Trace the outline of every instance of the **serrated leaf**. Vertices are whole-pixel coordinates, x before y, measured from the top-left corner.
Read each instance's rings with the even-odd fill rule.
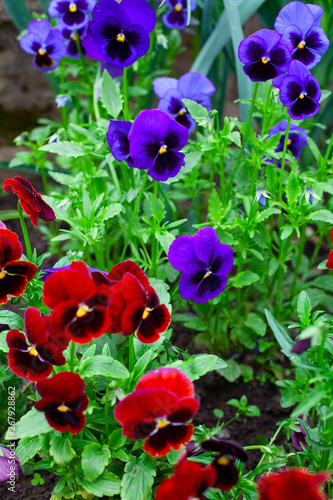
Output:
[[[290,172],[286,188],[286,194],[289,206],[292,206],[297,200],[299,192],[299,185],[298,180],[294,172]]]
[[[64,434],[60,436],[54,435],[50,442],[50,455],[53,456],[55,462],[60,465],[65,465],[71,462],[76,455],[75,451],[72,447],[70,439]]]
[[[39,150],[48,152],[64,156],[71,157],[77,157],[82,156],[86,154],[86,150],[81,144],[69,141],[62,141],[60,142],[50,143],[43,146],[39,148]]]
[[[333,213],[327,210],[318,210],[318,211],[311,213],[308,217],[309,220],[312,220],[326,222],[332,225],[333,225]]]
[[[272,215],[281,213],[280,212],[280,209],[276,208],[269,208],[259,213],[256,218],[258,222],[262,222],[263,221]]]
[[[100,498],[105,495],[108,497],[113,496],[119,494],[121,482],[119,477],[112,473],[108,471],[104,471],[102,475],[92,482],[85,479],[77,475],[76,474],[76,479],[77,483],[85,489],[89,493]]]
[[[121,212],[123,208],[123,205],[120,203],[114,203],[102,211],[102,220],[108,220]]]
[[[156,474],[156,471],[150,457],[143,457],[139,459],[133,456],[130,457],[130,462],[125,465],[125,473],[122,479],[121,486],[121,500],[146,500],[150,492],[154,482],[154,478]]]
[[[222,213],[222,204],[217,192],[216,189],[212,189],[209,199],[208,204],[208,213],[211,218],[214,222],[219,223],[221,219]]]
[[[306,414],[307,415],[311,408],[317,405],[326,395],[327,394],[325,389],[318,390],[318,388],[316,388],[308,394],[307,395],[293,411],[290,417],[292,418],[296,418],[303,413],[303,417],[304,419]]]
[[[20,440],[18,445],[15,450],[15,453],[20,460],[20,465],[22,465],[35,456],[42,446],[38,435],[31,438],[27,437]]]
[[[150,193],[149,196],[149,201],[153,217],[159,223],[164,219],[165,215],[165,209],[163,201],[159,199],[152,193]]]
[[[192,381],[198,379],[210,371],[214,370],[218,370],[226,367],[227,363],[223,360],[214,355],[206,354],[201,354],[184,361],[178,360],[167,366],[177,368],[187,375]]]
[[[299,295],[297,303],[297,309],[298,315],[303,325],[310,325],[310,318],[311,310],[310,299],[308,295],[305,291],[302,291]]]
[[[250,271],[242,271],[242,272],[238,274],[233,278],[232,285],[233,286],[237,288],[241,288],[245,286],[248,286],[260,280],[260,276],[257,274]]]
[[[103,376],[107,378],[116,378],[125,379],[129,377],[129,373],[126,367],[118,361],[114,359],[107,356],[98,355],[93,357],[88,358],[80,362],[79,371],[80,375],[84,377],[93,377],[97,375]]]
[[[101,101],[104,107],[113,119],[117,119],[123,107],[121,94],[114,80],[106,70],[103,74],[103,79],[101,89]]]
[[[110,449],[105,445],[102,446],[100,443],[91,443],[85,447],[82,453],[81,458],[81,465],[86,477],[89,481],[93,481],[102,474],[106,466],[108,465],[110,457]]]
[[[25,414],[15,425],[15,436],[11,436],[10,430],[7,431],[5,438],[6,440],[10,440],[28,437],[32,437],[37,436],[41,434],[49,432],[53,430],[46,420],[44,412],[37,411],[33,408]]]
[[[268,310],[265,310],[266,317],[275,337],[281,348],[281,352],[288,357],[292,356],[291,349],[293,345],[293,342],[289,336]]]
[[[18,329],[22,331],[23,329],[23,321],[21,317],[17,314],[14,312],[6,310],[2,311],[0,311],[0,323],[3,325],[8,325],[9,329]]]
[[[154,235],[162,247],[165,253],[168,254],[169,250],[169,249],[175,238],[171,233],[167,232],[163,233],[165,234],[157,233]]]

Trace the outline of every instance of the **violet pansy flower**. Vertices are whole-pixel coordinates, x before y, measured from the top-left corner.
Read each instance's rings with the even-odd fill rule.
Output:
[[[187,129],[178,123],[167,113],[162,110],[155,109],[141,111],[134,121],[129,133],[128,137],[130,144],[130,156],[133,161],[133,167],[141,169],[148,169],[148,174],[155,180],[160,181],[164,181],[176,175],[184,164],[184,154],[179,152],[187,143],[189,134]]]
[[[256,189],[256,193],[255,198],[262,207],[265,207],[266,205],[266,198],[270,198],[270,197],[263,188],[259,185],[257,185]]]
[[[294,1],[289,3],[281,10],[276,19],[274,26],[277,31],[286,39],[290,41],[293,46],[292,59],[298,60],[304,64],[310,69],[314,67],[320,60],[322,55],[327,51],[329,45],[329,41],[324,31],[320,26],[320,19],[324,11],[321,6],[306,4],[300,1]]]
[[[106,135],[107,139],[111,152],[115,159],[121,162],[124,160],[129,164],[127,165],[133,166],[133,162],[130,156],[130,144],[128,139],[128,135],[132,125],[132,123],[128,121],[115,120],[111,119]]]
[[[190,134],[197,125],[194,120],[188,112],[182,101],[184,98],[192,100],[204,106],[209,112],[212,108],[210,98],[215,92],[215,87],[209,79],[199,72],[189,72],[180,77],[178,81],[173,78],[156,78],[153,83],[154,91],[161,99],[157,107],[167,112],[176,119],[176,121],[187,128]]]
[[[81,28],[87,24],[89,19],[89,14],[92,10],[96,3],[96,0],[51,0],[48,11],[50,17],[55,18],[59,18],[63,24],[67,25],[70,29],[75,30]]]
[[[277,78],[272,82],[274,86],[280,89],[280,98],[282,103],[289,108],[288,112],[291,118],[298,120],[313,116],[318,112],[321,93],[318,81],[310,72],[306,66],[297,60],[292,60],[288,73]]]
[[[187,27],[187,11],[188,13],[187,4],[187,0],[166,0],[166,6],[172,11],[169,11],[162,16],[162,20],[166,27],[172,29],[176,29],[181,30]],[[195,0],[191,0],[190,9],[192,11],[196,10],[196,5]]]
[[[305,438],[307,434],[302,425],[300,423],[295,426],[299,428],[299,432],[297,432],[293,430],[291,430],[291,444],[293,448],[297,451],[302,451],[303,447],[307,447],[308,445]],[[309,416],[308,416],[305,422],[310,428],[311,426],[311,420]],[[299,415],[297,419],[303,420],[303,415]]]
[[[238,56],[240,60],[244,65],[244,73],[253,81],[259,81],[264,82],[274,78],[288,70],[291,60],[292,45],[274,30],[263,29],[258,31],[246,38],[240,43],[238,51]]]
[[[109,63],[122,68],[129,66],[142,56],[149,50],[150,42],[149,33],[154,29],[156,22],[156,15],[152,6],[145,0],[123,0],[120,4],[115,0],[100,0],[93,10],[92,15],[94,23],[92,34],[94,41],[99,45],[99,49],[105,60]]]
[[[6,482],[10,480],[14,477],[16,478],[22,475],[20,467],[20,461],[13,450],[13,444],[10,445],[11,450],[8,449],[0,445],[0,482]]]
[[[228,280],[227,274],[230,272],[233,265],[233,251],[228,245],[220,243],[216,230],[211,227],[205,227],[200,229],[195,236],[184,235],[179,237],[171,244],[168,255],[168,259],[173,267],[182,272],[179,282],[179,292],[183,299],[188,300],[192,300],[198,303],[203,303],[218,296],[224,289]]]
[[[287,150],[291,152],[296,159],[300,156],[302,148],[306,146],[307,142],[307,133],[305,129],[296,125],[291,122],[287,144]],[[281,132],[282,132],[278,145],[275,150],[277,152],[283,151],[284,140],[287,127],[287,120],[281,120],[280,122],[271,128],[267,137],[271,137]],[[276,165],[280,168],[281,162],[280,160]]]
[[[54,70],[58,65],[60,59],[66,56],[66,48],[62,37],[59,31],[51,28],[49,20],[37,20],[30,22],[27,28],[27,34],[22,37],[19,41],[21,48],[26,52],[35,56],[32,62],[32,65],[42,72]]]
[[[80,54],[78,50],[77,44],[77,40],[79,40],[82,56],[86,57],[86,52],[84,47],[82,44],[82,40],[86,36],[88,29],[88,25],[81,27],[83,28],[76,29],[70,28],[66,25],[60,22],[55,26],[61,33],[65,41],[67,49],[66,55],[71,58],[76,59],[80,58]]]

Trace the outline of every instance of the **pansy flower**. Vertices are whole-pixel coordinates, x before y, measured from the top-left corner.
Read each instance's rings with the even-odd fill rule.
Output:
[[[50,320],[51,328],[55,330],[63,330],[70,339],[78,343],[86,343],[106,333],[110,327],[110,319],[109,306],[111,299],[111,292],[110,287],[104,284],[96,285],[87,267],[84,263],[80,262],[72,262],[70,269],[65,270],[61,270],[53,274],[45,281],[43,293],[43,298],[44,302],[49,308],[53,310]]]
[[[190,134],[197,125],[194,120],[188,112],[182,101],[184,98],[189,99],[198,103],[205,107],[208,112],[212,108],[209,96],[215,94],[215,87],[209,79],[199,72],[190,72],[181,76],[178,81],[176,79],[163,77],[155,79],[153,83],[154,91],[161,99],[157,107],[167,112],[176,119],[176,121],[187,128]]]
[[[81,49],[82,56],[84,57],[87,55],[82,41],[85,37],[87,33],[88,29],[88,24],[78,29],[74,29],[69,27],[61,22],[58,22],[56,27],[61,33],[65,41],[67,50],[66,56],[71,58],[76,59],[80,58],[80,54],[78,50],[77,42],[79,42]]]
[[[311,338],[306,338],[308,339],[300,339],[296,340],[292,348],[291,347],[291,352],[296,354],[300,354],[308,350],[311,344]]]
[[[276,31],[280,33],[285,39],[289,40],[293,47],[292,55],[292,59],[300,61],[310,69],[314,67],[320,60],[322,55],[327,51],[329,45],[329,41],[324,31],[320,26],[320,19],[324,11],[321,6],[306,4],[300,1],[293,1],[284,6],[279,13],[274,24]]]
[[[28,282],[32,280],[36,274],[38,269],[36,265],[29,262],[18,260],[21,258],[23,251],[21,243],[18,240],[18,236],[10,230],[0,228],[0,304],[6,304],[11,297],[20,297],[24,292],[27,286]]]
[[[258,31],[246,38],[240,43],[238,51],[238,56],[240,60],[244,65],[244,73],[253,81],[259,81],[264,82],[274,78],[288,70],[291,60],[292,45],[278,33],[273,30],[263,29]]]
[[[197,462],[185,460],[178,463],[172,475],[163,481],[158,488],[156,492],[155,500],[190,500],[195,499],[199,500],[204,498],[203,493],[211,486],[213,486],[216,478],[216,471],[211,465],[205,466]]]
[[[296,125],[291,122],[290,126],[287,144],[287,151],[290,151],[296,159],[300,156],[302,148],[306,146],[307,142],[307,133],[305,129]],[[279,133],[282,133],[280,137],[279,143],[275,150],[277,152],[283,151],[284,142],[286,129],[287,129],[287,120],[281,120],[280,122],[272,127],[269,132],[268,137],[271,137]],[[277,164],[278,168],[281,164],[280,160]]]
[[[291,118],[298,120],[313,116],[318,112],[321,93],[317,79],[312,75],[306,66],[297,60],[293,60],[290,65],[289,72],[285,75],[281,75],[272,82],[274,86],[280,89],[280,98],[282,103],[289,108],[288,112]]]
[[[11,179],[6,178],[3,185],[3,191],[5,192],[10,190],[14,192],[18,197],[22,208],[25,213],[30,216],[31,223],[37,228],[37,219],[40,218],[46,222],[54,221],[56,217],[52,208],[43,200],[41,196],[33,187],[29,181],[19,176],[15,176]]]
[[[162,16],[162,20],[165,25],[166,26],[171,29],[176,29],[181,30],[187,27],[187,15],[188,9],[187,0],[166,0],[166,6],[172,11],[169,11]],[[191,12],[196,9],[196,5],[195,0],[191,0],[190,4],[190,8]]]
[[[51,28],[49,20],[37,20],[29,22],[27,29],[28,33],[22,37],[19,41],[21,48],[26,52],[35,56],[32,62],[32,65],[42,72],[54,70],[58,65],[60,59],[66,56],[66,48],[62,37],[59,31]]]
[[[161,368],[149,372],[141,377],[135,388],[134,392],[127,396],[119,402],[114,411],[115,418],[123,426],[123,434],[130,439],[138,440],[145,439],[143,449],[152,456],[164,456],[173,449],[178,450],[189,441],[193,433],[193,425],[189,423],[199,408],[199,403],[194,397],[194,386],[187,376],[179,370],[174,368]]]
[[[34,404],[36,410],[45,412],[45,416],[50,426],[59,431],[64,432],[68,430],[71,434],[76,434],[83,430],[85,423],[85,418],[83,411],[87,408],[89,401],[84,391],[85,385],[83,380],[78,374],[71,372],[60,372],[51,378],[42,380],[36,383],[36,387],[37,391],[42,398]]]
[[[70,29],[74,30],[78,30],[88,23],[89,18],[89,14],[92,10],[96,3],[96,0],[51,0],[48,11],[51,18],[59,18],[63,24],[67,25]]]
[[[115,120],[111,119],[109,125],[108,129],[106,133],[107,141],[110,148],[111,152],[115,159],[121,162],[124,160],[131,166],[134,164],[130,156],[130,146],[128,138],[128,135],[132,125],[132,122],[119,120]]]
[[[50,340],[45,320],[37,309],[30,307],[25,311],[24,318],[24,328],[25,334],[17,330],[10,330],[7,335],[6,339],[9,349],[8,358],[9,366],[14,373],[20,377],[27,378],[31,381],[35,382],[49,376],[53,369],[53,365],[60,366],[65,364],[66,360],[58,346]]]
[[[291,439],[290,439],[292,447],[297,451],[302,451],[303,447],[307,447],[308,445],[305,438],[306,438],[307,434],[307,433],[302,425],[302,424],[299,423],[295,425],[299,430],[299,432],[295,431],[291,429]],[[309,416],[308,416],[305,422],[311,429],[311,420]],[[297,419],[303,420],[303,415],[299,415]]]
[[[20,461],[18,457],[13,453],[13,451],[6,448],[0,445],[0,482],[7,482],[11,476],[19,477],[23,474],[20,468]],[[12,448],[12,443],[11,446]]]
[[[121,68],[129,66],[149,50],[150,42],[149,33],[154,29],[156,22],[156,15],[152,6],[145,0],[123,0],[120,4],[115,0],[100,0],[93,10],[92,15],[94,23],[92,34],[94,40],[99,46],[100,51],[106,61]]]
[[[270,197],[262,187],[258,184],[257,183],[255,198],[262,207],[265,207],[266,205],[266,198],[270,198]]]
[[[331,269],[333,269],[333,250],[331,250],[329,254],[327,263],[326,264],[326,268]],[[333,245],[333,228],[331,228],[330,234],[332,243]]]
[[[277,473],[270,473],[264,476],[259,480],[258,484],[259,500],[328,500],[326,496],[321,490],[322,484],[328,481],[330,474],[325,471],[315,474],[309,473],[306,469],[300,468],[293,469],[289,469],[285,471]]]
[[[133,167],[141,169],[148,169],[148,174],[155,180],[160,181],[164,181],[177,175],[184,163],[185,154],[178,152],[187,144],[189,135],[187,129],[181,125],[165,111],[154,109],[141,111],[134,121],[129,133],[128,137],[130,144],[130,156],[133,161]]]
[[[218,296],[224,289],[227,283],[228,279],[227,275],[230,271],[233,265],[233,251],[227,244],[221,244],[216,231],[211,227],[205,227],[200,229],[195,236],[184,235],[176,238],[170,247],[168,257],[171,264],[174,268],[182,272],[179,282],[179,291],[181,296],[186,300],[192,299],[194,302],[203,303]]]

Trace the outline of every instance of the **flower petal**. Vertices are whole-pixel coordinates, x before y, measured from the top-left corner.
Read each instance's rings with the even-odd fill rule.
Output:
[[[159,77],[161,78],[156,78],[153,82],[153,89],[156,95],[161,98],[165,95],[168,90],[173,89],[177,89],[178,82],[176,78]]]
[[[210,96],[214,94],[216,90],[214,86],[210,80],[200,72],[190,72],[180,76],[178,84],[178,88],[184,95],[184,97],[194,100],[196,100],[192,98],[198,93],[202,93]]]
[[[184,271],[184,270],[188,264],[197,262],[196,256],[194,252],[193,245],[194,236],[184,235],[176,238],[170,246],[168,254],[168,258],[172,266],[179,271]]]
[[[148,389],[146,388],[162,387],[169,390],[180,398],[194,397],[194,385],[184,373],[175,368],[160,368],[156,370],[152,370],[141,377],[134,390]]]
[[[148,34],[155,28],[156,22],[156,15],[153,7],[145,0],[122,0],[121,7],[126,13],[128,15],[130,24],[139,24]]]

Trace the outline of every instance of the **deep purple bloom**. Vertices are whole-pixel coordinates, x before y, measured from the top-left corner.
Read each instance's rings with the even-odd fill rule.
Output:
[[[130,165],[133,166],[133,162],[130,156],[130,144],[128,139],[128,135],[132,125],[132,123],[128,121],[124,121],[116,120],[111,119],[108,129],[106,133],[108,144],[110,148],[111,152],[115,159],[121,162],[124,160]]]
[[[291,118],[298,120],[313,116],[318,112],[321,93],[318,81],[310,72],[306,66],[297,60],[292,60],[288,73],[277,78],[272,82],[274,86],[280,88],[280,98],[282,103],[289,108],[288,112]]]
[[[51,0],[48,11],[51,18],[60,18],[61,21],[71,29],[74,30],[81,28],[88,23],[89,18],[89,14],[92,10],[96,3],[96,0]]]
[[[241,62],[245,65],[243,69],[246,75],[253,81],[259,81],[264,82],[274,78],[288,70],[291,60],[292,45],[279,34],[273,30],[263,29],[258,31],[246,38],[240,43],[238,51],[238,56]]]
[[[329,45],[329,41],[324,31],[320,26],[320,19],[324,11],[321,6],[306,4],[300,1],[293,1],[283,7],[276,19],[274,27],[282,36],[291,42],[293,46],[292,59],[298,60],[304,64],[310,69],[314,67],[321,59],[321,55],[327,51]]]
[[[291,350],[292,353],[300,354],[306,351],[307,351],[311,344],[311,338],[306,338],[308,339],[300,339],[296,340]]]
[[[60,59],[66,56],[66,47],[59,31],[51,28],[49,20],[42,20],[40,21],[31,21],[27,27],[28,33],[22,37],[19,41],[21,48],[26,52],[35,56],[32,62],[32,65],[42,72],[54,70],[58,65]]]
[[[293,448],[297,451],[302,451],[302,444],[304,448],[308,446],[308,445],[305,439],[305,438],[307,434],[302,425],[297,423],[297,427],[301,430],[298,432],[291,430],[291,444]],[[308,416],[305,422],[310,428],[311,426],[311,420],[309,416]],[[299,415],[298,418],[302,420],[303,420],[303,415]]]
[[[15,454],[15,449],[12,445],[8,446],[13,449],[8,449],[0,445],[0,482],[8,481],[18,477],[22,474],[19,463],[20,462],[19,458]]]
[[[306,146],[307,142],[307,133],[305,129],[296,125],[291,122],[287,144],[287,150],[291,152],[296,159],[300,156],[302,148]],[[278,145],[275,150],[277,152],[283,151],[283,147],[285,138],[285,134],[287,126],[287,120],[281,120],[280,122],[271,128],[267,137],[271,137],[281,132],[282,132]],[[280,160],[277,164],[279,168],[281,164]]]
[[[86,57],[86,52],[84,47],[82,41],[86,35],[88,30],[88,25],[83,26],[82,28],[76,29],[71,28],[64,24],[61,21],[57,23],[56,27],[61,33],[65,41],[67,47],[67,51],[66,55],[68,57],[76,59],[80,58],[80,54],[78,50],[77,43],[78,38],[81,49],[82,56]]]
[[[168,255],[169,261],[174,268],[182,272],[179,283],[179,292],[183,299],[187,300],[191,299],[195,302],[200,303],[204,303],[208,300],[217,297],[224,289],[227,283],[228,279],[227,275],[230,271],[233,265],[233,251],[228,245],[220,243],[216,230],[211,227],[205,227],[200,229],[195,236],[180,236],[171,244]]]
[[[94,23],[92,34],[94,40],[99,46],[100,51],[106,61],[121,68],[129,66],[149,50],[150,42],[149,33],[154,29],[156,22],[156,15],[152,6],[145,0],[123,0],[120,4],[115,0],[100,0],[95,7],[92,14]]]
[[[190,134],[197,125],[194,120],[188,112],[182,101],[185,98],[199,103],[209,111],[212,109],[210,98],[215,92],[215,88],[211,81],[202,74],[198,72],[189,72],[180,77],[178,81],[173,78],[156,78],[153,83],[154,91],[161,99],[157,107],[167,112],[176,119],[176,121],[187,128]]]
[[[181,30],[186,28],[187,22],[187,0],[166,0],[166,4],[169,9],[173,9],[169,12],[165,13],[162,17],[163,22],[168,28]],[[191,5],[190,10],[193,11],[196,9],[196,5],[195,0],[191,0]]]
[[[129,133],[128,137],[130,144],[130,156],[133,161],[133,167],[141,169],[149,169],[148,173],[154,180],[163,181],[175,176],[184,164],[184,154],[179,152],[187,143],[189,134],[187,129],[178,123],[167,113],[161,110],[154,109],[141,111],[134,121]]]

